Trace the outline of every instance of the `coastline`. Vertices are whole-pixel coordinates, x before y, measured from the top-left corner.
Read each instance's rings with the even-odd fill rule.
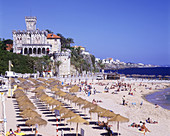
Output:
[[[143,94],[141,97],[142,99],[148,102],[153,105],[155,105],[155,104],[151,102],[146,99],[146,96],[153,94],[157,92],[161,92],[166,91],[164,90],[170,88],[170,86],[165,87],[167,88],[162,88],[157,90],[153,90],[153,91],[146,94]],[[161,106],[163,109],[170,111],[170,110],[165,108]]]
[[[88,84],[92,84],[96,89],[99,93],[93,94],[93,93],[89,96],[83,91],[76,93],[76,96],[85,99],[91,103],[93,99],[97,100],[101,100],[101,102],[97,102],[97,105],[109,110],[112,110],[115,114],[119,114],[129,119],[129,122],[121,123],[120,128],[121,126],[120,132],[122,136],[135,136],[140,135],[137,128],[129,127],[127,126],[134,122],[139,124],[139,121],[145,121],[149,117],[154,120],[158,121],[159,123],[154,125],[146,123],[146,127],[152,132],[146,134],[152,136],[168,135],[170,132],[169,128],[170,120],[169,115],[170,111],[161,107],[157,108],[151,103],[146,100],[144,96],[160,91],[169,87],[170,82],[166,83],[162,81],[156,81],[153,85],[151,81],[142,81],[142,85],[140,87],[141,80],[131,79],[123,81],[131,85],[133,89],[136,88],[136,91],[134,91],[134,95],[129,95],[127,91],[121,91],[116,94],[113,93],[118,87],[109,90],[109,92],[103,92],[106,85],[109,87],[113,84],[117,83],[122,80],[116,81],[108,80],[104,80],[100,82],[96,80],[92,80],[88,80]],[[6,111],[8,120],[7,125],[7,131],[11,128],[15,129],[17,125],[24,124],[18,121],[16,117],[15,108],[15,103],[13,103],[12,99],[7,99],[7,106]],[[42,110],[37,107],[37,111],[48,123],[46,126],[39,128],[39,134],[51,136],[54,136],[55,132],[55,127],[51,124],[54,122],[48,121],[55,118],[51,116],[49,117],[44,114]],[[96,136],[106,132],[105,130],[99,130],[93,129],[97,126],[93,125],[87,126],[83,124],[80,124],[79,133],[81,126],[84,130],[86,135]],[[91,115],[92,120],[90,120],[90,114],[88,113],[89,109],[85,110],[79,107],[72,103],[72,107],[77,110],[86,115],[88,121],[97,121],[97,114],[93,113]],[[27,96],[29,97],[36,107],[38,103],[32,99],[31,99],[34,94],[35,93],[28,92]],[[109,125],[112,125],[111,129],[116,133],[117,125],[113,122],[109,122]],[[64,128],[76,128],[75,124],[68,125],[64,126],[59,126],[60,129]],[[124,106],[122,104],[122,98],[125,94],[127,102],[128,100],[128,105]],[[49,96],[53,96],[53,93],[50,92],[50,88],[46,92]],[[100,117],[100,121],[106,122],[108,119]],[[70,132],[65,131],[66,134],[75,133],[75,129]],[[60,89],[65,92],[70,92],[67,88]],[[78,80],[72,84],[79,84]],[[61,99],[66,103],[69,101]],[[141,101],[145,102],[140,106]],[[27,134],[33,132],[23,132]],[[15,113],[11,115],[11,108],[13,113]],[[152,90],[148,89],[152,86]],[[66,84],[71,82],[67,81]],[[82,81],[86,81],[83,78]],[[60,123],[64,123],[64,119],[63,121]],[[59,135],[62,133],[59,131]]]

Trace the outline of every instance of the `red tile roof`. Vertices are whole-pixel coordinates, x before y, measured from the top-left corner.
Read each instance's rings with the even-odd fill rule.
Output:
[[[13,47],[13,44],[6,44],[7,48],[6,46],[6,50],[10,51]]]
[[[47,35],[47,39],[60,39],[61,37],[54,34],[51,34],[51,33]]]

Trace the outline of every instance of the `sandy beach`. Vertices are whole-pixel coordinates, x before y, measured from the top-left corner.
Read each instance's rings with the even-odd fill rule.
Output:
[[[146,133],[147,136],[168,136],[170,133],[170,111],[162,108],[162,107],[155,108],[154,104],[150,103],[144,99],[144,95],[158,91],[158,89],[163,89],[170,86],[170,81],[146,80],[126,79],[126,78],[118,81],[116,80],[99,80],[101,81],[93,80],[88,80],[86,84],[91,84],[92,88],[95,88],[97,92],[96,94],[92,94],[89,96],[83,91],[75,93],[77,96],[87,100],[90,102],[94,99],[102,102],[97,102],[97,106],[98,105],[105,109],[112,110],[115,114],[119,114],[127,118],[129,118],[129,122],[120,123],[120,129],[119,131],[122,136],[141,136],[145,134],[139,132],[137,128],[127,126],[134,122],[138,124],[141,121],[146,122],[146,120],[149,116],[152,120],[159,121],[155,124],[146,123],[146,127],[151,131]],[[47,125],[38,127],[38,133],[43,136],[56,136],[56,125],[54,113],[49,114],[47,109],[43,111],[43,108],[46,108],[45,104],[40,104],[38,100],[34,98],[35,94],[31,92],[33,89],[31,87],[27,94],[28,97],[35,106],[37,107],[36,111],[40,114],[43,119],[47,121]],[[6,98],[6,108],[7,126],[7,130],[11,129],[16,130],[16,125],[20,125],[23,133],[30,134],[34,134],[29,127],[25,126],[22,118],[18,117],[18,113],[17,104],[14,98]],[[104,135],[107,131],[104,129],[95,129],[96,125],[92,124],[88,125],[80,124],[79,127],[79,135],[80,133],[80,128],[84,129],[85,136],[95,136]],[[68,134],[75,133],[76,123],[68,124],[64,126],[65,121],[61,120],[59,127],[59,135],[61,135],[61,129],[63,129],[64,135]],[[105,88],[106,86],[110,88],[113,85],[117,84],[119,82],[125,83],[131,85],[131,89],[134,95],[129,95],[129,88],[125,91],[116,91],[118,87],[116,87],[113,89],[109,89],[108,92],[105,92]],[[86,111],[73,104],[70,105],[80,113],[85,115],[87,121],[91,122],[97,121],[97,114],[92,113],[92,120],[90,120],[90,115],[88,112],[88,108]],[[116,122],[109,122],[109,125],[113,125],[111,127],[112,132],[117,132],[117,126]],[[46,89],[46,93],[50,96],[54,96],[49,89]],[[127,105],[122,105],[122,97],[125,96],[125,100],[127,103]],[[107,122],[107,119],[100,117],[99,120]],[[67,92],[70,91],[63,87],[62,91]],[[0,114],[2,109],[2,104],[0,104]],[[77,81],[71,84],[78,84],[79,82]],[[64,100],[58,97],[56,98],[63,101]],[[70,126],[73,129],[70,133]],[[63,102],[67,103],[67,99]],[[2,119],[2,114],[0,116]],[[70,82],[66,81],[66,83]]]

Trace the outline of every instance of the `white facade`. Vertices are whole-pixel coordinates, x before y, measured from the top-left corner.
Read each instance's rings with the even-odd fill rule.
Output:
[[[50,34],[48,34],[48,32],[43,30],[43,31],[36,29],[36,25],[37,19],[36,17],[25,17],[26,27],[28,29],[21,31],[20,30],[16,31],[15,30],[11,33],[13,33],[13,52],[19,54],[28,55],[35,57],[40,57],[45,55],[52,54],[52,53],[56,54],[56,59],[53,61],[61,61],[61,64],[59,68],[59,74],[62,75],[69,75],[70,73],[70,59],[71,55],[70,50],[66,50],[63,52],[61,52],[61,44],[60,37],[56,35]]]
[[[47,44],[48,44],[52,45],[51,52],[53,52],[60,53],[61,51],[61,43],[59,38],[48,38],[48,35],[47,37]]]
[[[36,21],[37,21],[36,17],[25,17],[26,26],[27,30],[19,31],[21,30],[15,31],[14,29],[13,34],[13,52],[19,54],[27,55],[28,53],[31,56],[42,56],[47,54],[51,52],[51,47],[53,47],[49,44],[47,44],[47,31],[41,31],[37,29],[36,28]]]

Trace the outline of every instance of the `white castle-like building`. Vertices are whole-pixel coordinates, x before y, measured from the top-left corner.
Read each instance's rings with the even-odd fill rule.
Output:
[[[26,27],[26,32],[25,30],[21,31],[20,30],[16,31],[15,30],[12,32],[13,36],[13,52],[18,54],[29,55],[35,57],[41,57],[45,55],[51,54],[55,54],[56,57],[54,61],[60,61],[62,62],[60,66],[59,65],[60,75],[69,75],[70,73],[70,52],[69,50],[61,51],[61,40],[60,42],[61,37],[51,33],[48,33],[48,32],[44,30],[40,31],[39,29],[36,29],[37,18],[35,17],[25,17]]]

